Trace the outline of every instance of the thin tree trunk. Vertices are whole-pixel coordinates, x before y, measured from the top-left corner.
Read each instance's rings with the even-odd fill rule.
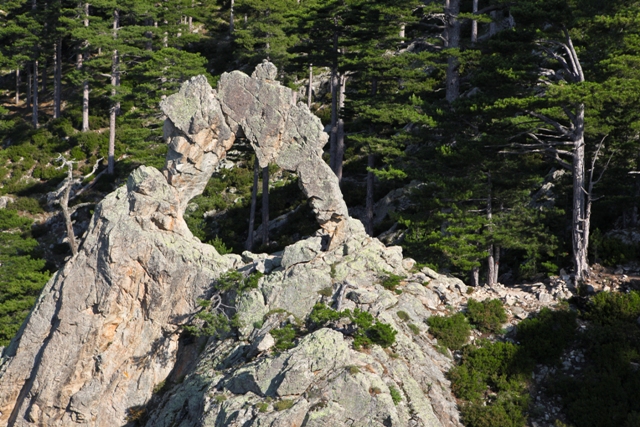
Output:
[[[32,91],[33,95],[32,112],[32,123],[35,129],[38,127],[38,62],[36,59],[33,63],[33,86]]]
[[[406,26],[405,24],[401,24],[399,34],[399,38],[404,39],[405,37],[405,30]]]
[[[116,116],[120,107],[119,102],[112,100],[112,105],[110,111],[110,127],[108,153],[108,164],[107,173],[110,175],[114,174],[115,152]],[[118,65],[119,61],[118,50],[114,48],[112,59],[111,85],[112,87],[111,94],[114,99],[117,93],[116,88],[119,82],[118,73]],[[117,31],[119,24],[119,14],[118,10],[114,11],[113,34],[114,40],[117,36]]]
[[[20,100],[20,85],[21,81],[20,76],[20,70],[18,66],[16,69],[15,77],[16,75],[16,85],[15,98],[15,102],[16,106],[19,104]]]
[[[313,95],[313,88],[312,84],[313,80],[313,70],[311,62],[309,65],[309,74],[308,93],[308,97],[307,102],[309,110],[311,107]]]
[[[479,267],[473,267],[471,277],[471,284],[474,288],[475,287],[479,286],[479,271],[480,271]]]
[[[331,70],[331,98],[332,102],[331,113],[330,153],[330,166],[334,173],[336,169],[337,149],[337,140],[339,93],[339,82],[337,57],[339,36],[337,31],[334,31],[333,38],[333,49],[335,57]]]
[[[229,29],[229,33],[232,34],[234,30],[234,0],[230,0],[230,10]]]
[[[267,165],[262,171],[263,186],[262,203],[262,219],[263,235],[262,244],[266,246],[269,244],[269,170]]]
[[[494,248],[494,272],[493,283],[496,284],[498,283],[499,272],[500,254],[501,249],[497,244]]]
[[[477,43],[478,37],[478,21],[476,20],[472,20],[471,41],[473,44]],[[473,12],[474,14],[478,12],[478,0],[473,0]]]
[[[89,81],[85,79],[82,84],[82,132],[86,132],[90,130],[89,119]],[[77,59],[77,69],[81,71],[83,70],[84,50],[88,45],[88,41],[85,40],[83,43]],[[89,25],[89,3],[84,3],[82,7],[84,14],[83,24],[86,29]]]
[[[42,67],[41,66],[42,72],[42,83],[40,89],[40,93],[43,98],[46,94],[46,89],[48,85],[48,81],[47,64],[46,60],[45,60]]]
[[[254,243],[254,231],[255,217],[257,201],[258,184],[259,178],[259,173],[260,169],[257,157],[256,156],[254,163],[254,171],[252,192],[251,199],[251,203],[249,223],[249,227],[247,240],[245,244],[245,250],[251,251],[253,247]]]
[[[493,244],[490,244],[488,248],[488,254],[487,265],[488,263],[487,284],[490,286],[494,284],[495,271],[494,246]],[[491,174],[487,173],[488,194],[487,203],[487,212],[488,230],[491,234],[493,230],[492,221],[492,191]]]
[[[373,221],[374,213],[374,180],[375,176],[372,170],[375,165],[375,155],[371,153],[372,154],[368,154],[367,160],[368,172],[367,170],[366,193],[366,204],[365,202],[366,210],[365,227],[367,232],[370,236],[374,236],[374,225]]]
[[[54,60],[54,119],[57,119],[61,117],[61,72],[62,74],[61,59],[62,61],[61,54],[62,50],[61,48],[62,40],[60,39],[56,42],[56,46]]]
[[[589,269],[587,256],[588,244],[588,222],[586,216],[585,191],[585,164],[584,118],[585,108],[584,104],[578,104],[575,119],[574,142],[572,167],[573,181],[573,207],[572,230],[573,258],[575,273],[576,283],[584,279],[589,273]]]
[[[335,167],[334,171],[340,182],[342,176],[344,149],[344,139],[345,135],[344,126],[344,121],[342,117],[339,117],[337,122],[336,143],[336,159],[334,167]],[[339,92],[339,112],[344,107],[347,76],[341,73],[339,81],[340,83]]]
[[[65,221],[66,228],[68,241],[73,256],[77,255],[78,251],[78,246],[73,228],[73,224],[69,210],[68,206],[71,188],[73,185],[73,175],[72,166],[67,164],[68,170],[67,179],[68,181],[62,195],[62,199],[59,203],[61,207]]]
[[[31,109],[32,101],[32,69],[30,64],[28,65],[27,66],[27,92],[26,99],[27,109]]]
[[[446,47],[450,49],[455,49],[460,47],[460,23],[457,17],[460,10],[460,0],[446,0],[445,13],[447,17],[446,38]],[[459,62],[456,56],[451,55],[448,59],[448,63],[446,77],[446,100],[450,103],[456,100],[459,96]]]

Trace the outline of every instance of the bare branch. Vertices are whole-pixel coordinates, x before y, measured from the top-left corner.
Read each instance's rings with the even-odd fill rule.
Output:
[[[567,29],[563,24],[563,32],[565,36],[567,47],[568,45],[568,51],[572,59],[575,66],[575,72],[579,82],[585,82],[583,71],[581,65],[570,36]]]
[[[551,119],[546,116],[536,112],[528,110],[524,111],[530,115],[539,119],[548,124],[552,126],[560,133],[567,135],[570,133],[570,129],[556,121]]]

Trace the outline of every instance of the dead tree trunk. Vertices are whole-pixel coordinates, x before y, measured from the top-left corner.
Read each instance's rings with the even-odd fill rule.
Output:
[[[267,165],[262,171],[263,186],[262,201],[262,225],[263,229],[262,244],[266,247],[269,243],[269,170]]]
[[[257,157],[256,156],[254,163],[254,171],[252,191],[251,198],[251,202],[249,222],[248,236],[245,245],[245,249],[251,251],[253,247],[254,243],[254,231],[255,217],[257,201],[258,184],[259,178],[259,173],[260,169]]]
[[[478,37],[478,21],[476,20],[472,20],[471,40],[472,44],[473,44],[477,43]],[[478,0],[473,0],[473,12],[475,15],[478,11]]]
[[[63,163],[57,169],[67,168],[67,176],[56,192],[50,193],[53,197],[55,202],[60,205],[65,222],[67,237],[68,242],[73,256],[77,255],[78,251],[78,245],[73,228],[72,214],[78,209],[85,206],[91,205],[91,203],[85,203],[79,204],[71,208],[69,206],[71,192],[74,186],[81,184],[83,180],[89,177],[95,173],[102,158],[98,159],[94,165],[92,170],[88,175],[76,178],[73,177],[73,163],[78,163],[67,159],[60,154],[54,161]]]

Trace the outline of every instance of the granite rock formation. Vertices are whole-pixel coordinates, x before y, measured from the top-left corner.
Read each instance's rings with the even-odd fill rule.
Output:
[[[403,259],[400,247],[387,247],[367,235],[358,220],[350,219],[336,179],[320,156],[327,139],[320,122],[303,104],[294,105],[294,93],[275,82],[275,66],[263,62],[250,77],[238,72],[223,75],[215,92],[202,76],[191,80],[161,104],[168,118],[164,129],[170,148],[163,172],[144,166],[133,172],[126,185],[107,196],[97,207],[85,238],[77,254],[50,280],[25,324],[0,360],[0,426],[188,426],[252,426],[460,426],[456,406],[443,373],[451,360],[434,349],[423,322],[430,314],[426,289],[420,284],[405,284],[400,296],[378,284],[389,273],[405,275],[413,263]],[[214,248],[193,237],[182,217],[189,200],[202,191],[213,170],[240,133],[250,140],[263,167],[270,161],[296,173],[321,226],[316,235],[287,247],[282,254],[219,255]],[[387,350],[374,346],[368,353],[353,350],[350,336],[326,327],[299,338],[293,348],[274,354],[272,330],[287,322],[304,319],[320,299],[339,308],[361,308],[398,330],[395,346]],[[215,281],[229,270],[265,272],[257,287],[238,295],[236,305],[239,325],[235,333],[197,348],[184,339],[184,326],[193,322],[199,300],[211,298]],[[410,314],[413,327],[397,317],[398,309]]]

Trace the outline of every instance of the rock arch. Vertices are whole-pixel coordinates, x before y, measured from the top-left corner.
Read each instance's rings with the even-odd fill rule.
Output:
[[[273,162],[287,170],[298,174],[300,186],[309,200],[318,222],[323,229],[333,235],[348,216],[348,211],[340,190],[338,179],[322,158],[322,149],[328,139],[319,118],[312,114],[304,103],[295,103],[295,92],[276,81],[277,68],[267,61],[257,66],[251,77],[239,71],[222,74],[217,90],[212,89],[204,76],[197,76],[184,83],[179,92],[166,98],[160,105],[167,117],[165,124],[165,136],[169,144],[169,151],[163,172],[169,183],[181,193],[181,210],[185,208],[188,201],[202,192],[219,161],[231,147],[237,135],[242,132],[254,149],[260,166],[264,167]]]

